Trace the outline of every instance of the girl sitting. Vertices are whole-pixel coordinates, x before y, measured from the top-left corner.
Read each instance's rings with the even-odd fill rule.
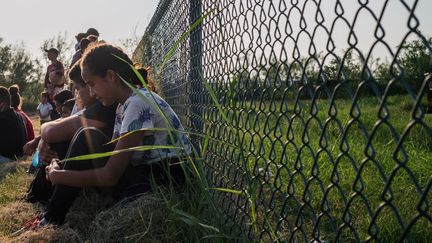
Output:
[[[122,50],[109,44],[97,44],[86,50],[81,61],[82,76],[93,95],[106,107],[118,101],[113,139],[133,131],[135,132],[118,140],[113,149],[112,144],[106,145],[109,140],[98,130],[94,128],[85,128],[78,131],[70,145],[68,157],[92,153],[116,150],[123,150],[144,145],[165,146],[162,148],[138,152],[129,152],[119,153],[107,158],[77,161],[68,161],[61,163],[57,160],[53,160],[50,165],[46,167],[47,178],[55,187],[45,212],[39,220],[38,227],[50,223],[62,225],[69,209],[82,187],[114,187],[114,199],[132,199],[151,190],[151,180],[161,185],[172,183],[176,185],[182,183],[185,178],[182,159],[191,153],[191,145],[187,136],[182,132],[183,128],[178,117],[170,106],[158,94],[141,87],[135,94],[122,80],[134,87],[143,86],[131,67],[132,62]],[[170,132],[162,129],[175,129]]]

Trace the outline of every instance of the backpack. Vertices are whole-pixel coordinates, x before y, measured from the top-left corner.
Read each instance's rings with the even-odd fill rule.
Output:
[[[33,203],[38,202],[46,205],[51,196],[54,188],[51,184],[46,178],[46,176],[45,169],[47,165],[43,163],[42,163],[40,167],[38,169],[35,177],[31,183],[27,192],[27,194],[25,198],[27,202]]]

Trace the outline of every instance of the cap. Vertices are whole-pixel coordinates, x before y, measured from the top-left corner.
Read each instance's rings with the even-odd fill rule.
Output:
[[[49,53],[47,52],[52,52],[58,55],[59,53],[59,51],[55,48],[51,48],[49,49],[45,49],[45,52]]]
[[[88,35],[94,35],[99,37],[99,32],[94,28],[89,28],[86,33]]]

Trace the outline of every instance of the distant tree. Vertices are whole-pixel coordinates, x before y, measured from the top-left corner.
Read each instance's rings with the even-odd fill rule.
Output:
[[[141,37],[137,34],[138,30],[138,24],[134,26],[131,37],[124,39],[120,40],[120,42],[122,46],[124,51],[130,56],[132,56],[134,52],[135,52],[137,48],[139,43],[140,43]]]
[[[329,65],[324,66],[324,71],[330,80],[339,80],[341,81],[346,80],[356,83],[363,78],[361,72],[362,68],[362,64],[357,56],[353,56],[353,51],[349,51],[339,60],[335,59],[331,60]]]
[[[380,63],[374,71],[374,74],[381,84],[385,84],[393,78],[401,77],[402,80],[412,88],[417,91],[423,82],[425,77],[425,73],[431,72],[431,61],[432,55],[431,50],[432,42],[432,38],[428,38],[427,44],[420,40],[414,40],[406,43],[401,46],[401,50],[396,60],[397,60],[398,65],[389,66],[392,65],[387,61]]]
[[[17,45],[5,44],[4,45],[0,38],[0,85],[9,86],[13,84],[17,84],[21,87],[21,91],[25,91],[27,87],[27,84],[37,82],[41,80],[41,66],[39,60],[33,59],[30,55],[24,48],[23,44]]]

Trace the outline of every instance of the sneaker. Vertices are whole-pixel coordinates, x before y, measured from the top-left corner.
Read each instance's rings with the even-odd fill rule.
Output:
[[[37,230],[49,224],[49,223],[43,216],[43,214],[39,214],[41,215],[38,215],[24,223],[23,227],[17,231],[16,230],[13,234],[12,232],[12,236],[16,236],[20,234],[25,231],[32,230]]]

